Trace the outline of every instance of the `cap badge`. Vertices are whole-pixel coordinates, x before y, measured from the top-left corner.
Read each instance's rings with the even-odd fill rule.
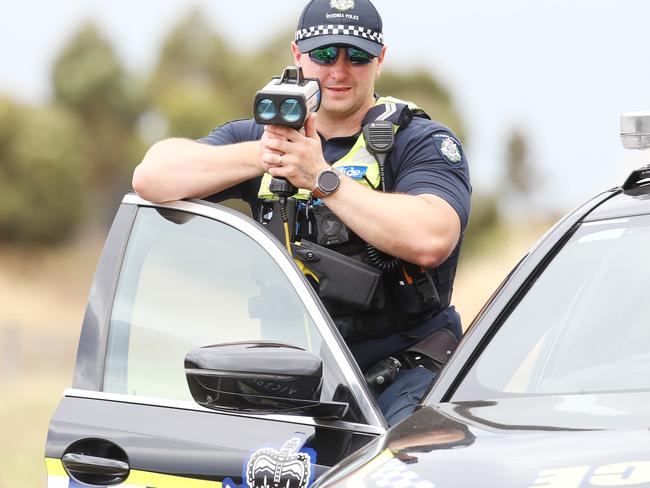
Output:
[[[355,5],[354,0],[331,0],[330,3],[330,7],[336,9],[340,11],[345,11],[351,9],[353,9]]]

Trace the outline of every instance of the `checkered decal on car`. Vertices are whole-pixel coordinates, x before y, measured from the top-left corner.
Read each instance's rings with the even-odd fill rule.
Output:
[[[383,45],[383,34],[361,26],[345,25],[340,24],[336,25],[331,24],[327,25],[310,26],[310,27],[297,30],[295,38],[296,41],[324,35],[347,35],[359,37],[373,41]]]
[[[434,484],[424,479],[416,473],[410,470],[406,464],[395,458],[393,458],[375,471],[366,478],[372,481],[372,486],[396,488],[435,488]]]

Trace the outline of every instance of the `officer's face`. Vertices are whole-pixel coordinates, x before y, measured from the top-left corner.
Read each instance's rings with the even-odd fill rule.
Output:
[[[366,65],[354,65],[349,62],[344,52],[341,52],[333,65],[322,65],[313,61],[307,53],[300,53],[294,41],[292,48],[296,65],[302,66],[304,75],[308,77],[314,77],[320,80],[322,96],[319,112],[334,117],[346,117],[361,111],[366,112],[374,103],[374,83],[381,69],[385,53],[385,47],[379,56]]]

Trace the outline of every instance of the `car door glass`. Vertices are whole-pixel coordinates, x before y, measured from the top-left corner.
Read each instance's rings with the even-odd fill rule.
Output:
[[[139,210],[124,257],[111,316],[104,380],[104,391],[108,392],[192,401],[184,373],[184,357],[191,349],[212,344],[248,340],[270,340],[293,344],[320,355],[324,362],[323,400],[329,400],[346,385],[316,326],[288,278],[264,248],[249,236],[223,223],[199,216],[174,210],[143,207]]]

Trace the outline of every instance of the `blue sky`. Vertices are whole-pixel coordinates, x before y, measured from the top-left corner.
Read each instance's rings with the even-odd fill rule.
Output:
[[[529,136],[533,161],[542,176],[535,199],[548,207],[563,210],[576,206],[592,194],[621,183],[630,169],[650,161],[650,153],[623,151],[618,135],[619,114],[626,111],[650,110],[650,63],[646,45],[650,3],[646,0],[492,0],[416,1],[374,0],[383,17],[391,67],[407,69],[413,64],[424,65],[448,86],[467,125],[467,150],[475,189],[498,189],[502,170],[506,137],[517,126]],[[117,51],[130,69],[147,72],[165,35],[191,5],[198,5],[212,24],[244,49],[251,49],[294,23],[304,1],[222,0],[139,0],[67,0],[61,3],[26,0],[5,5],[0,22],[0,90],[24,101],[39,103],[49,96],[48,76],[52,60],[82,21],[93,17],[116,46]]]

